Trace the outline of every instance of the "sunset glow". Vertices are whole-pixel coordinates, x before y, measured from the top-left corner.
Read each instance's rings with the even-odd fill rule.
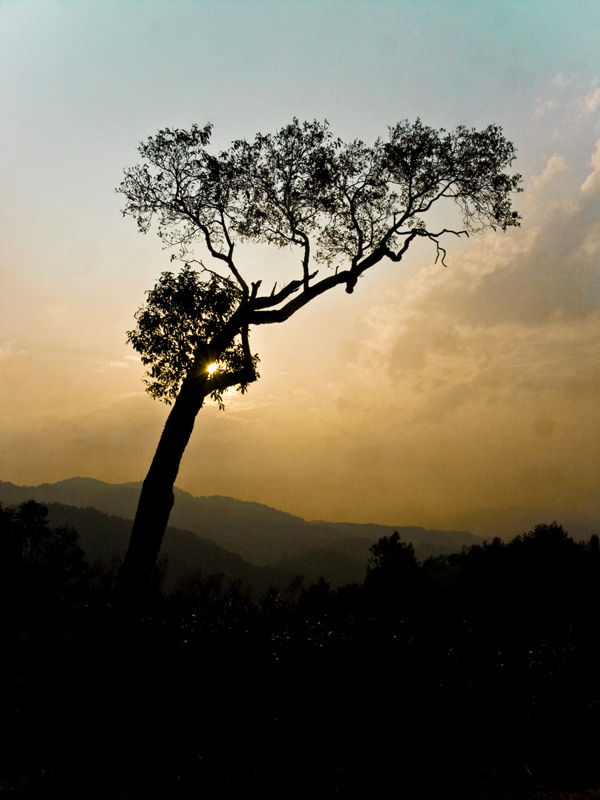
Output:
[[[167,3],[137,4],[0,2],[0,59],[3,68],[2,281],[0,307],[0,479],[27,486],[83,475],[117,483],[144,479],[169,409],[144,393],[144,366],[125,339],[138,308],[163,271],[179,269],[178,246],[165,250],[153,230],[143,237],[120,212],[123,199],[114,192],[126,168],[138,162],[137,144],[162,128],[212,124],[215,154],[233,141],[273,131],[293,120],[328,120],[334,135],[370,144],[403,118],[449,129],[499,124],[518,150],[514,170],[522,174],[524,191],[515,201],[523,226],[508,232],[447,239],[448,253],[441,265],[431,241],[417,242],[403,263],[386,262],[367,272],[351,296],[342,290],[326,293],[287,321],[250,330],[250,348],[260,356],[260,379],[244,394],[231,389],[221,412],[211,400],[201,409],[178,475],[178,486],[195,495],[219,495],[255,501],[310,519],[466,528],[463,519],[481,509],[548,508],[550,520],[566,521],[563,512],[600,513],[600,382],[600,50],[597,46],[600,6],[596,3],[478,3],[416,2],[361,2],[307,4],[299,27],[295,3]],[[234,249],[234,261],[248,285],[262,280],[260,292],[279,291],[303,273],[297,249],[241,244]],[[211,262],[200,240],[189,258]],[[443,209],[438,229],[455,225]],[[329,268],[318,263],[320,280]]]

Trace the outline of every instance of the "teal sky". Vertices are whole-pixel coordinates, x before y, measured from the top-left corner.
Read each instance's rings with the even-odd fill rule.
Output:
[[[310,518],[423,524],[478,508],[524,505],[597,511],[600,440],[597,405],[600,329],[598,269],[600,257],[600,4],[583,0],[303,2],[218,1],[0,0],[0,459],[0,479],[28,485],[82,474],[116,482],[143,479],[167,410],[143,394],[140,366],[124,342],[136,308],[170,260],[153,234],[142,237],[120,213],[121,198],[113,192],[125,167],[137,162],[136,143],[162,128],[214,123],[214,147],[299,119],[328,119],[336,136],[372,140],[400,119],[418,117],[435,126],[500,124],[516,146],[526,189],[517,202],[524,218],[520,231],[477,238],[451,249],[447,271],[432,265],[432,252],[420,251],[399,268],[389,265],[362,281],[354,296],[329,296],[283,327],[254,332],[263,377],[244,399],[234,395],[224,413],[203,409],[178,484],[194,494],[222,494],[262,502]],[[248,254],[250,268],[278,275],[277,255]]]

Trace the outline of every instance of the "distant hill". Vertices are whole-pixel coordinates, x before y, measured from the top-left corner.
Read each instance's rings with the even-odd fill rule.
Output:
[[[299,565],[305,565],[308,578],[320,564],[331,563],[331,572],[338,571],[342,562],[348,565],[348,574],[363,576],[370,545],[381,537],[397,531],[403,540],[412,542],[418,558],[459,551],[462,547],[478,542],[478,538],[464,531],[428,530],[416,527],[371,525],[366,524],[311,522],[257,503],[240,501],[222,496],[197,497],[176,488],[174,505],[170,520],[172,527],[194,533],[241,557],[254,566],[283,566],[296,572]],[[84,508],[88,507],[129,520],[134,516],[141,484],[133,483],[113,485],[89,478],[75,478],[52,484],[24,487],[0,481],[0,503],[16,504],[28,499],[46,503],[57,503]]]
[[[370,546],[380,538],[398,531],[403,541],[412,543],[418,559],[455,552],[481,541],[481,537],[510,539],[542,522],[551,522],[555,519],[566,528],[574,539],[588,539],[592,533],[600,532],[597,518],[590,515],[556,515],[541,509],[484,510],[455,520],[458,530],[428,529],[418,527],[309,521],[258,503],[241,501],[221,496],[197,497],[176,488],[174,506],[161,554],[169,553],[168,583],[172,584],[186,572],[200,568],[204,576],[221,572],[261,591],[272,585],[286,586],[295,574],[303,574],[307,585],[322,576],[334,586],[363,580]],[[75,478],[37,486],[20,486],[0,481],[0,503],[12,506],[29,499],[49,504],[52,525],[68,524],[79,531],[82,545],[89,558],[107,560],[124,555],[141,487],[141,483],[110,484],[90,478]]]
[[[165,584],[170,589],[185,575],[199,571],[202,577],[223,574],[231,581],[242,581],[243,585],[254,593],[262,594],[271,586],[286,587],[296,574],[284,567],[263,567],[251,565],[239,556],[230,552],[214,543],[191,532],[168,526],[164,539],[160,556],[169,556]],[[68,526],[79,532],[79,543],[89,563],[98,561],[108,564],[115,558],[123,559],[127,548],[131,527],[131,521],[99,511],[91,507],[83,508],[56,503],[47,503],[49,511],[48,517],[51,527]]]

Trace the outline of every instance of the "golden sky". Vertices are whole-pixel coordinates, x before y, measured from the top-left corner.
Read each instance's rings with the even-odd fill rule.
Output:
[[[169,409],[143,393],[141,364],[124,340],[136,310],[170,260],[156,235],[140,236],[119,211],[123,199],[113,191],[126,167],[137,162],[136,144],[160,128],[213,122],[215,147],[299,119],[328,119],[334,135],[371,141],[400,119],[421,119],[436,126],[500,124],[518,149],[517,170],[523,174],[525,190],[515,201],[523,217],[521,229],[450,243],[446,267],[434,263],[435,251],[423,246],[399,265],[382,265],[363,278],[352,296],[340,290],[318,300],[284,325],[254,330],[251,347],[261,356],[260,379],[245,396],[229,395],[224,413],[211,406],[201,411],[177,484],[196,495],[220,494],[261,502],[308,518],[422,525],[481,508],[537,507],[599,511],[600,239],[600,9],[595,2],[327,2],[92,2],[88,3],[5,1],[0,6],[1,137],[0,480],[29,485],[83,475],[113,482],[142,480]],[[282,281],[290,264],[280,253],[251,249],[246,254],[249,272]]]

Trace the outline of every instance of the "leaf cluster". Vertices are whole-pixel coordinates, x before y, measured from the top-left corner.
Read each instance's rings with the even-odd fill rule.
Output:
[[[127,340],[141,356],[142,363],[149,367],[145,381],[150,395],[170,403],[177,395],[182,382],[193,367],[204,374],[212,362],[209,343],[222,332],[233,312],[240,291],[233,281],[213,274],[206,278],[186,264],[179,273],[164,272],[153,289],[147,292],[147,302],[135,314],[136,328],[127,333]],[[218,354],[218,371],[239,372],[242,368],[245,356],[243,344],[239,336]],[[215,384],[214,399],[220,401],[222,393]],[[252,360],[255,366],[258,359],[255,355]]]

